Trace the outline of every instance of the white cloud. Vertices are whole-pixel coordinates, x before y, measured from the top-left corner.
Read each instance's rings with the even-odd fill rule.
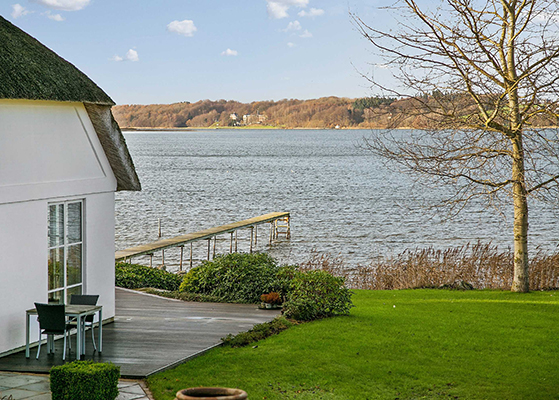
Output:
[[[278,19],[285,18],[289,16],[288,11],[290,7],[295,6],[301,8],[307,7],[309,0],[267,0],[267,8],[268,14],[271,18]]]
[[[53,9],[65,11],[75,11],[80,10],[90,4],[90,0],[31,0],[46,7]]]
[[[52,14],[49,12],[48,12],[43,15],[45,15],[50,19],[59,22],[61,22],[65,20],[60,14]]]
[[[174,33],[189,37],[192,37],[197,30],[192,20],[185,20],[181,21],[175,20],[167,25],[167,30]]]
[[[228,47],[228,49],[222,52],[221,55],[228,56],[237,56],[238,54],[239,53],[235,50],[229,49]]]
[[[285,18],[289,16],[288,12],[287,11],[289,7],[287,6],[282,5],[275,2],[268,2],[267,8],[268,14],[271,18],[278,19]]]
[[[322,9],[312,8],[308,11],[302,10],[297,14],[301,17],[313,17],[320,16],[324,15],[325,11]]]
[[[133,49],[129,49],[127,53],[126,54],[126,59],[130,61],[135,62],[139,61],[138,51],[137,53],[137,51]]]
[[[285,29],[282,30],[285,32],[287,32],[301,30],[302,28],[301,24],[296,20],[297,21],[289,22],[289,23]]]
[[[306,30],[300,35],[298,35],[302,38],[309,38],[313,37],[312,33],[307,30]]]
[[[291,48],[296,47],[296,44],[292,43],[293,42],[289,42],[288,41],[287,46]]]
[[[126,56],[122,57],[118,55],[115,55],[109,59],[112,61],[119,62],[125,61],[138,62],[139,60],[139,56],[137,51],[133,49],[129,49],[125,55]]]
[[[16,19],[20,17],[24,16],[30,13],[30,11],[29,11],[19,4],[15,4],[11,6],[13,10],[11,14],[12,18]]]

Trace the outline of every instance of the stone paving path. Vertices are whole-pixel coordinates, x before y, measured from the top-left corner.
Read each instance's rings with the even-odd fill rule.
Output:
[[[10,399],[10,395],[13,400],[51,400],[49,377],[48,375],[35,375],[4,372],[0,372],[0,399]],[[150,400],[150,398],[146,393],[138,381],[122,380],[119,383],[119,395],[116,400]]]

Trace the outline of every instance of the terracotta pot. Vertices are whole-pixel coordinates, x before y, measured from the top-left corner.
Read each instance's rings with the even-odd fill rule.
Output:
[[[181,390],[177,392],[175,400],[243,400],[248,398],[247,392],[237,389],[214,387],[200,387],[198,388],[190,388]]]

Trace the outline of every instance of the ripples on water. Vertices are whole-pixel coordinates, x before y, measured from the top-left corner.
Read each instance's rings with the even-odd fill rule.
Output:
[[[164,238],[192,232],[276,211],[290,211],[292,218],[292,238],[267,247],[268,225],[262,225],[259,230],[258,250],[268,251],[283,263],[296,263],[307,259],[311,249],[341,255],[349,265],[366,264],[374,257],[385,254],[394,254],[410,248],[433,246],[439,248],[462,245],[479,240],[507,247],[512,246],[512,224],[490,211],[470,208],[450,222],[429,212],[422,205],[435,203],[443,197],[443,189],[412,187],[412,181],[405,175],[386,170],[382,163],[359,145],[367,130],[207,130],[183,132],[142,132],[124,133],[143,188],[141,192],[118,192],[116,196],[116,249],[121,249],[157,240],[159,218]],[[530,241],[532,249],[538,246],[547,251],[554,251],[558,243],[557,212],[542,204],[533,204],[530,216]],[[206,256],[206,242],[194,243],[194,258],[200,260]],[[249,231],[239,231],[239,251],[248,251]],[[225,234],[217,244],[217,252],[228,252],[230,238]],[[167,250],[166,264],[178,263],[178,250]]]

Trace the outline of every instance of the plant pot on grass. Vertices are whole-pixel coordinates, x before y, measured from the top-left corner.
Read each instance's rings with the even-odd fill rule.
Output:
[[[200,387],[198,388],[190,388],[181,390],[177,392],[175,400],[243,400],[249,398],[245,391],[238,389],[214,387]]]

